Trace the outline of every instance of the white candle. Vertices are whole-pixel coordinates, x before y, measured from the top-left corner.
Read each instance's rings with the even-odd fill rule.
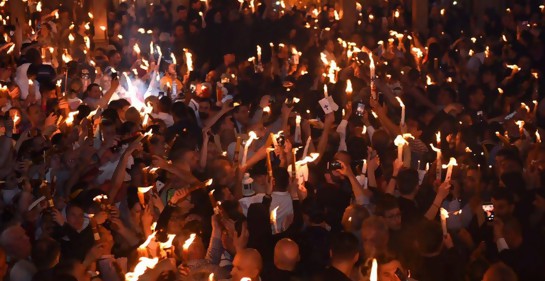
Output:
[[[402,110],[401,113],[401,117],[400,126],[404,126],[405,124],[405,106],[403,102],[400,97],[396,97],[396,98],[398,101],[400,105]]]
[[[407,142],[404,138],[403,136],[399,135],[395,138],[394,143],[397,147],[398,154],[397,159],[400,161],[404,160],[403,159],[403,149],[405,145]]]
[[[446,165],[447,171],[446,177],[445,178],[445,182],[446,182],[450,181],[452,175],[452,171],[454,166],[457,166],[457,162],[455,158],[453,157],[451,157],[448,164]],[[442,167],[445,168],[445,166]]]
[[[241,164],[244,165],[246,162],[247,158],[247,154],[249,146],[250,146],[254,139],[257,139],[257,136],[255,132],[251,131],[249,133],[249,137],[245,144],[244,149],[243,156]]]
[[[440,208],[441,225],[442,227],[443,234],[445,237],[448,233],[447,228],[447,224],[446,220],[449,216],[448,212],[446,209],[442,208]]]
[[[300,127],[301,120],[301,116],[299,115],[297,115],[295,120],[296,122],[296,124],[294,136],[294,142],[297,143],[302,143],[301,134],[301,125]]]
[[[256,48],[257,50],[257,59],[258,63],[261,63],[261,54],[262,56],[261,48],[258,44]]]
[[[370,279],[368,280],[373,281],[378,281],[378,264],[376,259],[373,259],[371,268]]]
[[[348,79],[346,83],[346,91],[345,89],[347,96],[349,102],[351,100],[351,96],[353,92],[353,89],[352,84],[350,79]]]

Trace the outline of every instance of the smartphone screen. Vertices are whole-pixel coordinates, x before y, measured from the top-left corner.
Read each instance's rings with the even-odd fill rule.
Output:
[[[360,102],[357,103],[356,115],[359,116],[363,116],[365,109],[365,104],[364,104]]]
[[[485,212],[485,216],[487,221],[493,221],[494,219],[494,207],[492,203],[484,203],[482,206],[483,211]]]

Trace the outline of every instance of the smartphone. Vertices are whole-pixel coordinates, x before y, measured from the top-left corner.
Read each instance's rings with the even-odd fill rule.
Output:
[[[327,168],[330,172],[331,171],[337,170],[342,168],[341,163],[337,161],[332,161],[327,163]]]
[[[114,80],[114,79],[118,79],[118,73],[114,71],[112,71],[111,75],[111,79]]]
[[[492,203],[491,202],[487,202],[482,204],[482,208],[485,213],[486,220],[490,222],[494,220],[494,207]]]
[[[280,133],[276,139],[277,142],[279,146],[284,147],[286,139],[285,138],[284,134],[282,132],[281,135]]]
[[[365,111],[365,104],[361,102],[359,102],[358,101],[356,110],[355,114],[360,117],[363,116],[363,115]]]

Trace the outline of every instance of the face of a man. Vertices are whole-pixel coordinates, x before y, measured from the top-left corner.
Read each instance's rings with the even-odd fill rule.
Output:
[[[78,207],[73,207],[68,210],[68,211],[66,215],[67,219],[67,223],[74,229],[77,230],[81,230],[82,227],[83,229],[84,219],[84,214],[82,209]]]
[[[31,249],[30,240],[24,229],[21,226],[17,225],[9,228],[2,233],[1,241],[7,252],[12,256],[17,259],[22,259],[28,257],[31,253]],[[0,272],[1,270],[2,264],[0,260]]]
[[[399,280],[395,274],[396,270],[399,268],[401,268],[401,264],[397,260],[393,260],[389,262],[384,264],[379,265],[378,270],[378,280],[381,281],[397,281]]]
[[[492,203],[494,207],[494,215],[500,217],[500,218],[505,217],[512,215],[514,207],[512,204],[511,204],[506,200],[501,199],[499,200],[492,198]]]
[[[388,210],[385,212],[384,217],[389,229],[392,230],[396,231],[401,229],[401,212],[399,208],[393,208],[395,209]]]

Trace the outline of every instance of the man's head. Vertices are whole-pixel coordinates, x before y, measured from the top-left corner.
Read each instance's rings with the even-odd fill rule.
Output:
[[[369,217],[369,212],[364,206],[355,204],[350,204],[345,210],[342,219],[342,223],[344,230],[349,232],[360,231],[364,220]]]
[[[248,125],[250,119],[250,115],[249,108],[247,105],[239,105],[233,109],[233,116],[235,120],[239,123],[244,126]]]
[[[45,114],[39,105],[35,104],[28,106],[27,111],[28,117],[31,123],[34,127],[39,127],[43,125],[45,120]]]
[[[262,269],[262,260],[261,256],[257,250],[251,248],[247,248],[237,252],[233,262],[233,267],[231,272],[232,280],[240,280],[244,277],[251,278],[251,280],[259,280],[259,275]]]
[[[198,111],[200,119],[203,120],[207,120],[210,115],[210,113],[211,103],[209,99],[200,99],[198,103],[199,105]]]
[[[379,216],[383,217],[390,230],[397,231],[401,229],[401,212],[396,198],[392,195],[386,193],[376,205],[375,214]]]
[[[387,248],[389,237],[388,227],[384,219],[380,217],[376,216],[371,216],[363,222],[362,228],[361,230],[362,242],[364,246],[365,255],[368,257],[374,257],[379,255],[385,252]]]
[[[102,92],[99,85],[95,83],[91,83],[87,88],[86,95],[91,98],[95,99],[99,99],[101,97],[102,93]]]
[[[277,167],[276,166],[273,170],[274,183],[274,187],[273,187],[275,191],[286,191],[289,185],[289,178],[290,178],[289,174],[286,169]]]
[[[178,18],[179,20],[186,21],[188,16],[188,12],[187,8],[183,5],[179,5],[177,8],[177,12]]]
[[[66,209],[66,222],[74,229],[78,231],[82,230],[84,222],[84,210],[79,205],[73,204],[69,204]]]
[[[395,281],[399,280],[396,276],[396,272],[398,269],[403,270],[400,261],[396,259],[389,257],[384,257],[386,258],[378,259],[378,280],[383,281]]]
[[[491,195],[492,199],[491,200],[494,207],[494,215],[500,218],[504,218],[509,217],[513,214],[515,207],[514,197],[512,193],[508,189],[504,188],[496,188]]]
[[[51,238],[44,238],[39,240],[35,242],[31,253],[32,259],[38,270],[45,270],[53,268],[59,261],[60,257],[60,245],[56,241]]]
[[[398,174],[397,179],[397,183],[400,194],[408,196],[416,194],[418,190],[419,177],[417,171],[413,169],[402,169]]]
[[[114,69],[118,67],[121,62],[122,58],[120,53],[116,50],[112,50],[108,52],[108,58],[110,66],[112,66]]]
[[[493,265],[485,272],[485,273],[483,277],[483,281],[518,281],[518,278],[515,272],[508,266],[503,263],[497,263]]]
[[[274,251],[274,263],[277,268],[283,270],[293,271],[300,259],[299,250],[297,243],[292,240],[288,238],[284,238],[277,242]]]
[[[330,252],[332,264],[347,264],[354,265],[357,261],[359,257],[359,242],[356,236],[349,232],[341,232],[334,236],[331,241],[331,245]]]
[[[6,251],[6,255],[16,260],[25,259],[29,257],[31,253],[31,247],[30,240],[25,231],[19,224],[15,224],[8,227],[1,233],[0,238],[0,246]]]

